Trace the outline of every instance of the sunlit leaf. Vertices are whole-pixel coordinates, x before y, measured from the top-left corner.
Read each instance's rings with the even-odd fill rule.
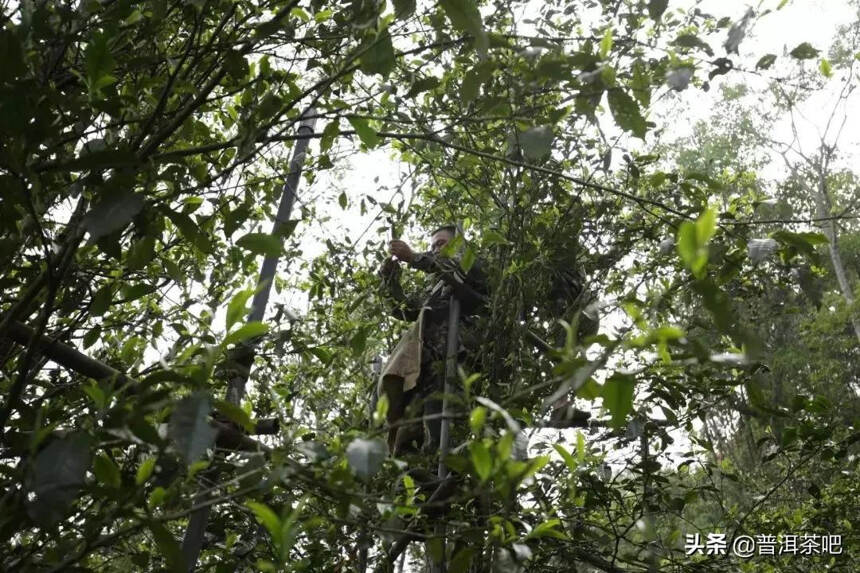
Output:
[[[602,394],[604,407],[608,409],[612,416],[612,425],[617,428],[624,424],[627,416],[632,409],[635,383],[635,377],[616,372],[608,379],[604,385]]]

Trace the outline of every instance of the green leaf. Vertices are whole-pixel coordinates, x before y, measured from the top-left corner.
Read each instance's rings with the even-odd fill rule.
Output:
[[[554,135],[550,126],[546,125],[531,128],[520,134],[519,138],[519,142],[526,157],[531,160],[538,160],[548,156],[551,150]]]
[[[467,546],[461,548],[456,552],[451,560],[447,570],[450,573],[467,573],[474,556],[477,552],[476,548],[471,546]]]
[[[314,19],[316,23],[322,23],[330,19],[333,15],[333,11],[330,9],[325,9],[318,12],[314,14]]]
[[[485,55],[489,46],[489,39],[483,28],[483,24],[481,16],[476,3],[474,0],[440,0],[439,4],[455,28],[462,31],[467,32],[474,36],[476,41],[475,47],[482,56]]]
[[[581,431],[577,431],[577,435],[576,454],[579,464],[585,463],[586,447],[584,434]]]
[[[476,260],[476,254],[474,250],[471,245],[467,245],[464,252],[463,256],[460,262],[461,267],[464,272],[468,273],[474,264]]]
[[[697,219],[696,223],[697,239],[699,244],[702,245],[706,244],[714,234],[716,227],[716,210],[709,208]]]
[[[650,79],[646,66],[641,60],[636,60],[633,65],[633,72],[631,84],[631,88],[633,95],[640,104],[645,107],[650,106],[650,96],[651,92]]]
[[[188,215],[169,209],[164,209],[165,214],[177,228],[183,236],[186,239],[196,248],[203,253],[208,254],[212,252],[213,248],[212,244],[209,238]]]
[[[349,118],[349,121],[355,130],[361,141],[369,150],[377,146],[379,142],[379,138],[375,130],[369,126],[367,120],[356,118]]]
[[[608,409],[612,416],[612,426],[616,428],[623,426],[627,415],[632,410],[635,381],[635,377],[616,372],[608,379],[604,385],[602,394],[604,407]]]
[[[700,48],[709,55],[713,55],[713,50],[709,45],[694,34],[681,34],[672,42],[677,46],[688,48]]]
[[[478,97],[481,86],[491,77],[493,68],[491,64],[487,63],[483,63],[475,66],[466,73],[461,84],[460,97],[464,104],[472,103]]]
[[[216,430],[209,425],[210,402],[208,394],[203,391],[198,391],[181,400],[174,409],[168,424],[168,435],[173,442],[177,450],[189,466],[200,459],[215,442]]]
[[[477,406],[471,412],[469,420],[470,429],[474,434],[479,435],[481,430],[483,427],[486,419],[487,411],[483,406]]]
[[[827,59],[822,59],[819,64],[819,69],[822,74],[823,75],[828,78],[832,77],[832,69],[831,65]]]
[[[282,244],[279,238],[267,233],[248,233],[237,240],[235,245],[259,255],[263,255],[271,257],[278,257],[282,251]]]
[[[703,279],[708,259],[708,242],[713,235],[716,225],[716,211],[710,208],[705,210],[695,223],[686,220],[679,228],[678,237],[678,252],[684,262],[697,278]]]
[[[685,221],[679,226],[677,245],[678,251],[681,258],[688,267],[692,267],[696,261],[698,250],[697,236],[695,224],[689,221]]]
[[[613,89],[608,92],[608,99],[610,110],[615,121],[618,126],[625,131],[631,132],[637,137],[644,139],[647,128],[645,120],[642,116],[636,102],[625,92],[620,89]]]
[[[484,443],[480,441],[476,441],[469,444],[470,456],[473,467],[477,475],[482,482],[486,481],[490,476],[492,472],[492,461],[490,452]]]
[[[348,199],[345,193],[346,192],[341,192],[338,198],[338,202],[340,206],[342,209],[346,209],[348,205]]]
[[[86,472],[90,464],[89,438],[85,434],[77,433],[53,441],[36,455],[33,465],[32,473],[28,480],[28,489],[35,495],[35,499],[28,501],[27,514],[41,525],[51,526],[64,517],[68,505],[77,497],[78,491],[85,483]]]
[[[90,385],[83,386],[83,391],[89,396],[100,410],[104,409],[107,404],[107,397],[105,393],[98,384],[98,383],[94,381]]]
[[[659,21],[664,13],[668,6],[668,0],[649,0],[648,5],[648,12],[650,17],[655,21]]]
[[[798,252],[811,256],[815,255],[815,246],[828,243],[827,239],[823,234],[810,232],[796,233],[788,231],[778,231],[770,234],[772,238],[786,246],[794,249]]]
[[[563,540],[567,539],[567,536],[561,531],[557,529],[561,524],[560,520],[556,518],[552,518],[538,525],[528,534],[527,539],[550,537]]]
[[[236,294],[231,300],[227,308],[225,319],[225,330],[229,332],[233,325],[240,321],[245,312],[248,299],[252,297],[254,293],[254,289],[244,289]]]
[[[187,573],[188,569],[180,547],[176,540],[163,524],[152,520],[149,524],[149,528],[152,533],[158,547],[167,562],[169,570],[174,573]]]
[[[766,54],[759,59],[756,65],[756,69],[769,69],[776,62],[777,56],[773,54]]]
[[[564,461],[569,470],[572,472],[576,471],[578,465],[576,461],[572,455],[560,444],[554,444],[553,448],[557,451]]]
[[[253,511],[257,519],[266,529],[270,534],[274,540],[278,540],[281,532],[281,519],[265,504],[253,501],[248,501],[244,504]]]
[[[415,98],[419,94],[437,87],[440,83],[439,77],[431,76],[424,76],[415,80],[406,94],[405,97],[409,99]]]
[[[101,325],[96,325],[85,333],[82,341],[85,349],[90,348],[95,342],[99,340],[102,332]],[[101,314],[103,314],[103,310]],[[109,298],[108,301],[109,304]]]
[[[126,261],[126,265],[129,270],[139,270],[144,268],[155,256],[155,237],[148,235],[133,243],[129,251]]]
[[[290,10],[290,15],[295,17],[303,23],[309,22],[311,18],[309,14],[303,8],[299,7],[295,7]]]
[[[250,418],[247,412],[239,406],[228,401],[224,400],[214,400],[215,409],[228,419],[248,432],[252,432],[255,428],[255,424]]]
[[[140,194],[129,191],[119,191],[111,194],[104,198],[91,209],[84,218],[82,224],[90,235],[90,242],[93,242],[103,236],[111,234],[124,228],[142,209],[144,205],[144,199]]]
[[[93,471],[95,476],[100,482],[112,488],[119,488],[121,485],[121,475],[119,469],[111,459],[106,454],[102,453],[95,457]]]
[[[384,460],[387,455],[387,446],[382,440],[376,439],[371,439],[355,438],[348,446],[346,450],[346,457],[350,467],[357,476],[362,479],[366,479],[373,476],[381,467]]]
[[[136,472],[135,483],[139,486],[145,483],[151,476],[155,468],[157,459],[154,457],[149,457],[143,461]]]
[[[390,35],[386,27],[375,37],[360,58],[360,68],[362,72],[369,75],[379,74],[386,78],[393,68],[395,63],[395,55]]]
[[[268,325],[262,322],[257,321],[247,323],[237,330],[229,334],[224,340],[222,344],[225,347],[231,344],[239,343],[264,334],[268,331]]]
[[[507,239],[503,235],[496,231],[491,229],[484,232],[483,237],[483,244],[487,246],[498,244],[508,244]]]
[[[807,42],[803,42],[791,50],[790,54],[793,58],[801,60],[816,58],[820,52]]]
[[[115,81],[114,77],[110,75],[114,67],[114,60],[112,55],[108,46],[108,38],[107,34],[102,32],[94,34],[93,38],[89,41],[85,50],[86,70],[86,80],[91,97],[95,96],[99,93],[101,89],[109,85]]]
[[[599,53],[601,59],[606,59],[610,53],[612,49],[613,45],[613,31],[610,26],[604,33],[599,45]]]

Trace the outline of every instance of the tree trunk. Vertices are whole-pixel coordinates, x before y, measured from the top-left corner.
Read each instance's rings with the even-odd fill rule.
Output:
[[[854,302],[853,290],[847,276],[838,248],[838,238],[837,225],[834,219],[822,220],[822,230],[829,241],[828,248],[830,257],[839,286],[845,300],[850,307]],[[827,165],[826,150],[822,148],[816,170],[817,181],[813,195],[819,219],[833,216],[829,208],[830,202],[827,190]],[[857,339],[860,344],[860,319],[853,311],[850,319]]]

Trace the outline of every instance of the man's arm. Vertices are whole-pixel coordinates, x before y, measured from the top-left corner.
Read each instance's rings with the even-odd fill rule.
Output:
[[[386,299],[389,304],[389,313],[397,319],[411,322],[417,320],[420,312],[420,306],[418,302],[410,298],[405,295],[400,282],[400,268],[398,262],[388,258],[384,264],[380,272],[383,282],[383,292]]]
[[[453,287],[456,295],[461,301],[465,314],[475,314],[485,301],[488,290],[486,277],[480,262],[476,260],[473,264],[468,273],[464,273],[458,259],[439,256],[431,251],[425,253],[415,254],[409,264],[413,268],[425,272],[438,274],[440,278]]]

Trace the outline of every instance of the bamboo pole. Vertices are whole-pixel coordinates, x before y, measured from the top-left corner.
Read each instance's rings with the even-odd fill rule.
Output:
[[[297,139],[294,149],[271,235],[283,241],[282,233],[289,219],[294,202],[310,137]],[[194,571],[203,543],[210,506],[206,506],[191,514],[182,545],[182,552],[188,571]],[[235,375],[229,381],[227,392],[227,400],[236,405],[240,404],[245,392],[245,387],[254,358],[256,341],[247,341],[238,346],[234,355],[239,367],[235,369]],[[265,256],[258,283],[258,289],[254,297],[247,321],[262,321],[265,311],[280,256]],[[298,129],[299,134],[313,134],[316,117],[314,108],[308,108],[303,115],[303,119]]]

